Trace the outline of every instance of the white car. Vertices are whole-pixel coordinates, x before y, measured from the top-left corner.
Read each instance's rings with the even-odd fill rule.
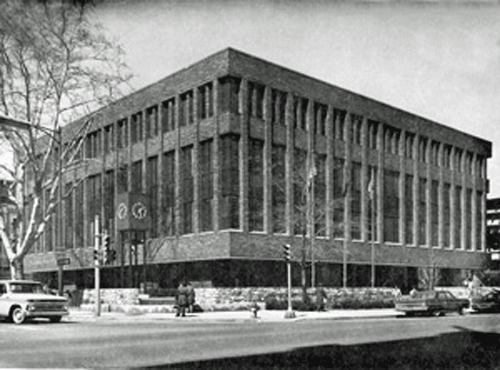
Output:
[[[35,281],[21,280],[0,280],[0,317],[5,317],[15,324],[21,324],[30,318],[46,318],[53,322],[60,322],[63,316],[68,315],[68,300],[64,297],[52,295],[45,292],[41,283]]]

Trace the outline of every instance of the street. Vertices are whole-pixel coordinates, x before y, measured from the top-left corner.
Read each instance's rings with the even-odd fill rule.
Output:
[[[500,364],[497,353],[500,346],[500,315],[451,315],[437,318],[405,318],[326,320],[309,320],[293,322],[262,323],[256,322],[204,322],[179,319],[135,321],[131,317],[124,321],[72,321],[68,319],[59,324],[51,324],[42,320],[19,326],[4,322],[0,322],[0,368],[56,367],[61,368],[89,367],[218,368],[268,368],[271,364],[275,368],[329,368],[333,366],[363,368],[425,368],[497,368]]]

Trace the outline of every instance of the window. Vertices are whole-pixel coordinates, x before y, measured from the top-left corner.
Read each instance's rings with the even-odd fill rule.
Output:
[[[180,167],[181,179],[181,193],[182,207],[181,224],[182,228],[181,233],[186,234],[193,232],[193,212],[194,190],[194,180],[192,156],[193,152],[193,146],[191,145],[181,149]]]
[[[359,145],[361,145],[362,127],[362,120],[363,118],[361,116],[352,114],[351,117],[351,139],[352,143]]]
[[[163,167],[161,172],[163,185],[163,198],[162,207],[163,223],[162,227],[163,233],[167,236],[171,236],[175,235],[175,198],[175,185],[176,181],[175,164],[175,151],[171,151],[164,154],[163,159]]]
[[[263,221],[264,217],[264,192],[263,149],[264,145],[263,141],[254,139],[249,139],[249,161],[248,165],[249,171],[249,179],[251,179],[249,186],[249,231],[263,231],[264,229]]]
[[[118,122],[118,126],[117,145],[119,149],[127,148],[128,144],[128,123],[127,119],[123,119]]]
[[[114,150],[115,149],[114,144],[114,128],[112,124],[111,124],[104,127],[104,146],[103,150],[104,154],[108,154]]]
[[[319,103],[314,103],[314,132],[319,135],[326,136],[326,122],[327,112],[328,108],[327,105]]]
[[[399,145],[401,133],[400,130],[399,130],[387,125],[384,125],[384,151],[391,154],[396,154],[396,156],[399,152]]]
[[[344,216],[345,200],[346,188],[344,172],[345,162],[344,158],[334,158],[334,165],[333,174],[334,178],[333,183],[333,197],[334,219],[334,237],[339,238],[344,238]]]
[[[240,189],[239,184],[239,136],[233,135],[226,135],[221,137],[220,148],[221,151],[220,156],[221,161],[220,165],[221,171],[221,194],[221,229],[238,229],[240,224],[239,221],[239,193]]]
[[[85,205],[84,200],[84,187],[83,182],[79,182],[76,186],[75,191],[75,220],[84,220],[84,209]],[[84,222],[75,222],[75,239],[76,247],[80,248],[84,247]]]
[[[292,174],[293,178],[292,182],[293,188],[293,195],[294,205],[293,210],[294,214],[293,221],[293,231],[295,235],[305,235],[307,231],[307,194],[306,190],[308,175],[308,160],[306,151],[298,148],[294,148],[293,157],[293,167]]]
[[[475,220],[476,224],[476,232],[474,236],[475,240],[476,250],[484,250],[484,246],[482,244],[483,227],[482,216],[482,204],[483,194],[481,191],[477,191],[476,194],[476,205],[477,205],[475,214],[474,215]]]
[[[264,103],[264,95],[265,87],[257,83],[249,82],[248,87],[248,112],[251,117],[255,117],[260,119],[264,119],[264,109],[263,111]]]
[[[462,186],[455,186],[455,211],[454,218],[455,222],[454,239],[454,248],[458,249],[462,248],[461,238],[462,228]]]
[[[153,156],[148,158],[147,163],[146,175],[147,183],[147,194],[149,198],[150,209],[149,212],[151,221],[150,234],[152,238],[158,237],[158,198],[159,194],[158,171],[158,156]]]
[[[212,205],[214,192],[213,189],[213,140],[210,139],[201,143],[199,149],[199,171],[200,179],[199,177],[200,189],[199,187],[200,195],[200,231],[208,231],[213,230],[213,212]]]
[[[239,113],[239,96],[241,79],[231,76],[227,76],[219,80],[220,86],[220,107],[221,113]]]
[[[431,217],[430,221],[431,233],[431,246],[438,246],[439,244],[439,186],[439,182],[435,180],[431,181],[430,198],[430,208],[431,206],[430,213]]]
[[[131,138],[132,144],[138,143],[139,142],[143,140],[143,119],[142,112],[135,113],[137,114],[132,115],[131,122]]]
[[[326,155],[322,154],[317,154],[315,157],[315,166],[317,170],[316,176],[314,178],[314,184],[315,188],[314,190],[315,198],[314,202],[315,214],[315,236],[326,236],[326,211],[327,207],[326,202]]]
[[[428,163],[427,152],[428,139],[424,137],[420,137],[419,144],[419,148],[418,146],[419,152],[419,161],[421,162]]]
[[[142,168],[142,161],[137,161],[132,164],[131,185],[131,191],[135,193],[142,193],[142,181],[143,177]]]
[[[413,205],[414,197],[413,187],[414,177],[411,175],[406,174],[405,177],[405,240],[406,244],[410,244],[411,245],[415,244],[414,225],[414,220],[413,216],[414,212],[414,203]]]
[[[445,183],[443,189],[443,236],[442,234],[443,241],[443,247],[450,247],[451,219],[451,209],[450,205],[452,200],[451,197],[451,186],[449,183]]]
[[[282,234],[286,233],[286,219],[285,215],[286,203],[286,180],[285,173],[286,147],[274,145],[272,148],[272,198],[273,232]]]
[[[384,213],[384,240],[388,242],[399,242],[399,226],[400,214],[399,210],[400,206],[399,183],[399,173],[394,171],[386,170],[384,172],[384,195],[383,199]]]
[[[454,170],[458,172],[462,172],[462,165],[463,151],[460,149],[456,149],[455,151],[454,166]]]
[[[443,156],[443,166],[448,169],[451,168],[452,149],[453,148],[449,145],[444,145]]]
[[[127,192],[129,188],[128,177],[128,165],[124,164],[118,168],[117,177],[117,186],[118,194],[125,192]]]
[[[362,188],[361,181],[362,171],[362,167],[361,163],[354,162],[352,165],[351,178],[351,184],[352,188],[351,195],[351,238],[357,240],[361,240],[362,236],[361,230],[362,224],[362,211],[361,213],[362,205]]]
[[[158,106],[154,106],[149,108],[146,110],[146,137],[149,139],[157,136],[159,131],[158,116]]]
[[[100,131],[95,131],[88,134],[86,140],[86,158],[95,158],[101,155],[101,136]]]
[[[342,141],[344,141],[345,135],[344,129],[345,125],[345,120],[346,112],[341,110],[334,109],[334,135],[335,139]]]
[[[419,229],[419,245],[427,245],[427,195],[426,197],[427,191],[427,178],[419,178],[419,189],[418,187],[419,205],[418,221]]]
[[[465,213],[465,223],[464,227],[465,235],[465,246],[464,246],[466,250],[472,250],[473,237],[474,237],[472,232],[473,228],[473,220],[472,216],[473,212],[472,207],[472,200],[473,194],[472,189],[468,188],[465,191],[465,201],[464,208],[463,212]]]
[[[163,102],[161,106],[162,106],[162,129],[164,133],[173,131],[175,128],[175,99],[171,99]]]
[[[307,117],[308,101],[306,98],[298,97],[294,97],[294,105],[293,116],[294,128],[299,129],[305,131],[307,130]]]
[[[271,113],[271,119],[273,124],[285,125],[285,117],[286,99],[287,93],[274,89],[272,90]]]
[[[431,144],[431,154],[430,163],[435,166],[439,166],[439,161],[440,151],[439,153],[440,147],[440,143],[436,142],[437,141],[432,141]]]
[[[405,139],[405,157],[409,159],[413,159],[414,156],[413,153],[415,141],[415,135],[410,133],[407,133]]]
[[[64,210],[64,243],[66,249],[70,249],[74,247],[73,236],[74,231],[73,226],[74,215],[73,214],[74,209],[73,202],[72,183],[67,183],[64,187],[64,193],[66,197],[63,202]]]
[[[213,87],[212,83],[209,83],[198,88],[198,115],[200,119],[205,119],[213,116]]]
[[[101,177],[102,176],[98,175],[87,177],[87,196],[86,200],[87,216],[87,240],[89,241],[93,240],[94,236],[94,223],[95,215],[101,215],[101,202],[102,192]]]
[[[103,196],[104,218],[103,223],[103,227],[110,232],[114,229],[114,220],[115,206],[114,202],[115,192],[115,174],[113,170],[109,170],[104,173]]]
[[[193,106],[193,91],[188,91],[180,96],[179,117],[179,126],[182,127],[193,124],[194,123]]]

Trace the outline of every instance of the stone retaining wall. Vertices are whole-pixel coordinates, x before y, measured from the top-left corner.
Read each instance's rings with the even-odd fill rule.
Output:
[[[139,305],[139,289],[132,288],[130,289],[101,289],[100,294],[101,302],[105,304],[114,305]],[[85,289],[83,291],[81,304],[95,304],[95,289]]]
[[[266,297],[273,295],[281,300],[287,300],[287,288],[283,287],[249,287],[247,288],[195,288],[196,299],[196,303],[201,306],[204,310],[212,310],[216,308],[227,308],[227,310],[240,309],[247,306],[254,301],[264,307]],[[381,302],[393,302],[396,296],[400,294],[399,289],[387,288],[350,288],[346,289],[340,288],[329,288],[325,287],[324,289],[328,297],[328,306],[333,307],[337,304],[347,301],[361,302],[363,303],[376,301]],[[108,305],[139,305],[140,298],[139,289],[101,289],[101,303]],[[95,295],[93,289],[83,290],[81,304],[86,305],[95,303]],[[292,288],[292,301],[302,301],[302,288]],[[307,293],[312,301],[315,301],[316,289],[308,288]]]

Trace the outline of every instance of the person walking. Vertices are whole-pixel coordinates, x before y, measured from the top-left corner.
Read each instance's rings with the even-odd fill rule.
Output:
[[[325,300],[328,298],[322,284],[318,284],[318,285],[316,289],[316,305],[317,311],[325,311]]]
[[[176,292],[176,298],[177,310],[176,317],[180,316],[185,317],[186,309],[188,303],[187,298],[187,289],[183,282],[181,282]]]
[[[195,301],[195,291],[192,285],[188,282],[186,287],[187,293],[187,302],[188,312],[192,313]]]

